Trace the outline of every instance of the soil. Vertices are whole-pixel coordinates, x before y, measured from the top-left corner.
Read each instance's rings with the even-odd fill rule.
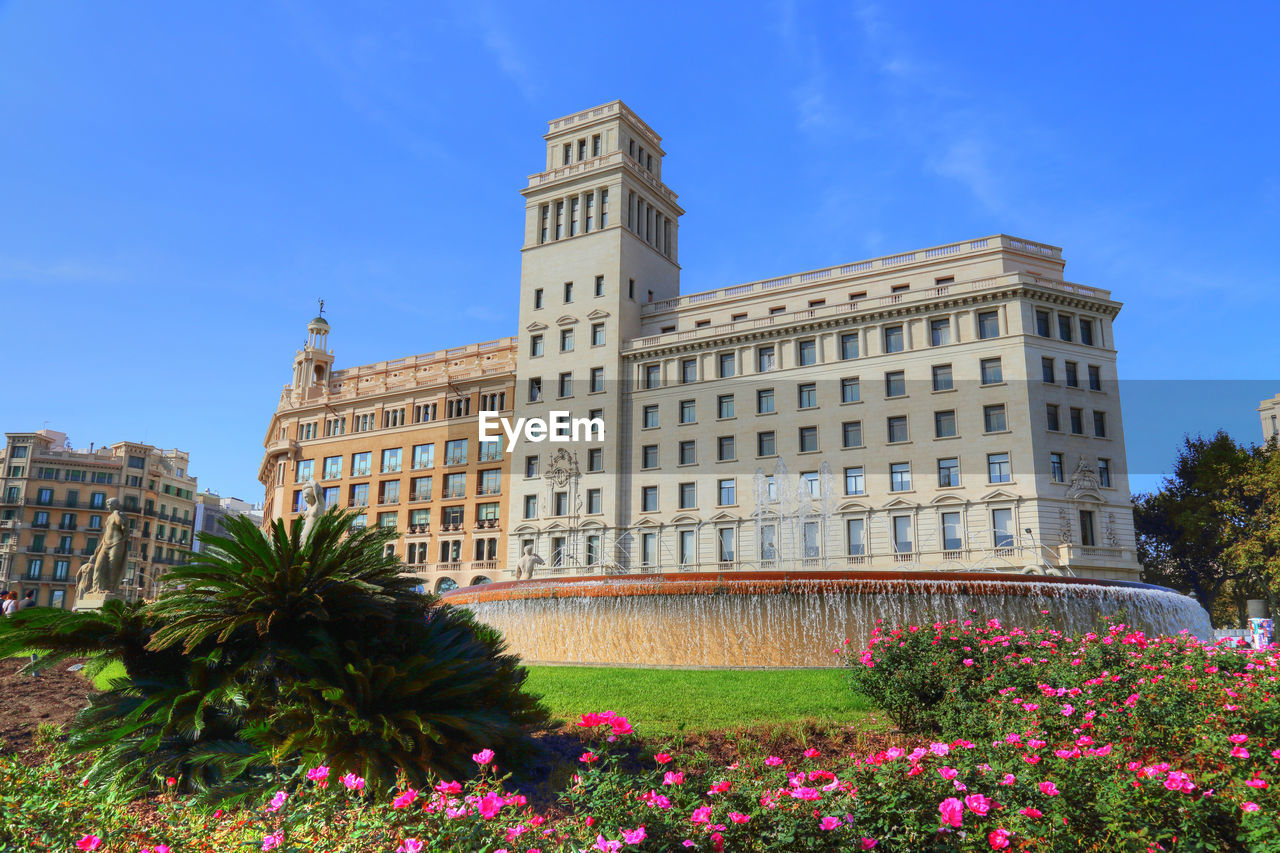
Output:
[[[97,691],[81,673],[67,671],[68,667],[84,661],[65,660],[35,677],[18,672],[28,660],[14,658],[0,660],[0,753],[23,753],[36,745],[39,726],[47,724],[63,728],[87,702],[87,696]]]

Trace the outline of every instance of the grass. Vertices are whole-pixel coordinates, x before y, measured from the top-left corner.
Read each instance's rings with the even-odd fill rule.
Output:
[[[857,724],[871,729],[867,716],[876,709],[869,699],[851,692],[840,669],[768,670],[682,670],[552,666],[530,666],[526,689],[543,697],[543,702],[556,717],[571,720],[588,711],[613,710],[627,717],[648,735],[687,733],[761,726],[798,726],[812,722],[823,724]]]
[[[126,672],[123,663],[117,660],[111,662],[99,673],[93,679],[93,683],[96,688],[100,690],[106,690],[113,679],[126,676]]]

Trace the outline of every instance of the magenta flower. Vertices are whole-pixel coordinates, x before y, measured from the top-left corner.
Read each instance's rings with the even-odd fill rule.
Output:
[[[1241,744],[1248,741],[1248,734],[1238,733],[1227,736],[1229,741],[1234,744]]]
[[[945,780],[952,780],[958,775],[958,771],[950,766],[943,766],[938,768],[939,775]]]
[[[1241,746],[1234,746],[1230,752],[1231,757],[1244,759],[1250,757],[1249,751],[1245,748]]]
[[[999,784],[1005,786],[1012,785],[1016,783],[1016,776],[1011,773],[1006,773],[1002,779]]]
[[[285,791],[282,790],[277,792],[269,803],[264,809],[268,812],[276,812],[283,806],[288,796]]]
[[[815,748],[810,747],[803,752],[803,756],[806,758],[815,758],[820,755],[820,751]]]
[[[580,762],[588,764],[598,761],[599,756],[589,751],[585,751],[579,758]]]
[[[659,753],[654,756],[654,760],[658,763],[664,765],[668,763],[672,760],[672,756],[666,753]]]
[[[647,834],[644,825],[632,830],[621,829],[623,840],[628,844],[638,844],[646,838]]]
[[[1030,818],[1034,819],[1042,817],[1043,813],[1039,810],[1033,807],[1026,807],[1020,810],[1020,813]]]
[[[1010,847],[1009,837],[1011,832],[1003,828],[997,828],[988,834],[988,841],[992,850],[1003,849]]]
[[[867,837],[861,837],[859,846],[861,850],[869,850],[875,848],[878,843],[875,838]]]
[[[494,818],[506,803],[506,800],[500,795],[494,792],[490,792],[479,799],[476,805],[478,811],[484,819],[488,820]]]
[[[684,783],[684,775],[682,771],[668,771],[664,773],[663,781],[662,785],[679,785]]]
[[[605,853],[616,853],[622,846],[622,842],[617,840],[606,840],[602,835],[598,835],[594,848]]]
[[[966,805],[971,811],[980,816],[986,816],[992,805],[992,801],[985,796],[979,793],[967,795],[964,801]]]
[[[264,837],[260,849],[264,853],[271,850],[283,843],[283,830],[278,831]]]
[[[780,765],[784,763],[782,759],[778,756],[770,755],[765,760],[765,764],[769,766],[776,766]]]
[[[745,824],[750,820],[750,816],[746,814],[738,812],[731,812],[728,816],[731,821],[736,824]]]
[[[471,756],[474,762],[481,766],[487,765],[493,761],[495,754],[493,750],[486,748]]]
[[[1255,812],[1259,810],[1259,805],[1251,801],[1247,801],[1241,804],[1242,810],[1246,812]]]
[[[820,829],[829,831],[839,828],[842,824],[841,818],[830,816],[822,818],[819,824]]]
[[[353,773],[348,773],[341,777],[341,781],[345,787],[349,790],[361,791],[365,784],[365,780]]]
[[[1038,784],[1039,791],[1048,796],[1055,796],[1060,794],[1060,792],[1052,781],[1043,781]]]
[[[939,804],[939,809],[943,823],[958,828],[962,825],[964,805],[958,798],[951,797],[944,800]]]
[[[415,838],[406,838],[397,849],[397,853],[419,853],[423,848],[423,843]]]
[[[417,797],[417,790],[410,788],[393,799],[392,803],[393,809],[398,809],[407,807],[414,802]]]
[[[689,820],[694,823],[708,823],[712,809],[709,805],[694,810]]]
[[[1246,780],[1245,784],[1250,787],[1261,789],[1265,789],[1269,787],[1268,783],[1263,779],[1256,776]]]
[[[319,787],[323,787],[327,786],[327,778],[329,774],[329,766],[319,766],[306,772],[306,778],[311,781],[319,783]]]
[[[74,843],[76,848],[83,851],[91,851],[95,850],[101,845],[102,839],[95,835],[87,834]]]
[[[962,662],[963,665],[967,667],[972,667],[974,664],[974,660],[970,658],[965,658]]]

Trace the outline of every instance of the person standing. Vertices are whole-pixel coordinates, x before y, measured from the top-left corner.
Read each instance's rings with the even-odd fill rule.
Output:
[[[0,609],[5,617],[11,616],[16,612],[18,604],[16,591],[9,591],[4,597],[2,606],[0,606]]]

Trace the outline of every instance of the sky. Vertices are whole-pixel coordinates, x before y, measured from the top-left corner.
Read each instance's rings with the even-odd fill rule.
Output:
[[[411,4],[373,2],[65,3],[0,1],[0,297],[4,316],[0,429],[60,429],[79,447],[131,439],[187,450],[201,487],[255,501],[264,434],[318,298],[324,298],[339,368],[515,334],[523,203],[518,191],[543,164],[545,121],[621,97],[665,139],[664,180],[680,195],[682,290],[697,291],[1001,232],[1063,247],[1068,280],[1110,289],[1125,305],[1116,324],[1126,441],[1134,488],[1154,488],[1185,435],[1225,429],[1242,442],[1261,440],[1257,402],[1280,391],[1274,332],[1280,295],[1274,252],[1280,247],[1280,74],[1274,39],[1280,8],[1272,3],[646,3],[572,9],[474,0]]]

